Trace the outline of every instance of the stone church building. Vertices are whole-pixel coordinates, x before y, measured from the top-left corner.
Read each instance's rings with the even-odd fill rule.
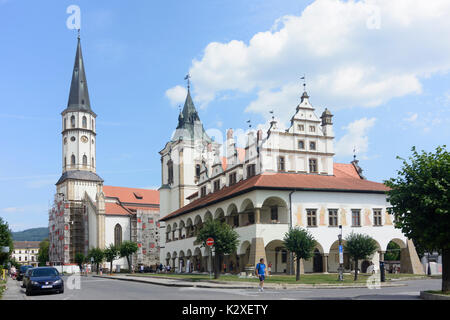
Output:
[[[55,265],[74,264],[77,252],[87,255],[90,248],[99,248],[103,249],[112,244],[119,245],[127,239],[136,242],[139,248],[137,253],[132,258],[132,262],[135,267],[142,265],[147,266],[153,266],[159,263],[159,192],[154,190],[109,186],[105,186],[103,180],[96,172],[97,165],[96,158],[96,120],[97,116],[91,107],[80,40],[79,36],[67,108],[62,111],[62,174],[56,185],[56,192],[53,206],[49,213],[49,237],[50,245],[49,250],[50,262]],[[119,265],[124,268],[128,268],[125,257],[114,261],[114,265]],[[104,265],[109,268],[109,263]]]

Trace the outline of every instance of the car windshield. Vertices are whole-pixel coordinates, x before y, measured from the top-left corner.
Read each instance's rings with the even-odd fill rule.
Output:
[[[57,276],[58,274],[57,270],[53,268],[44,268],[42,269],[34,269],[32,272],[32,277],[42,277]]]
[[[30,266],[21,266],[20,269],[21,272],[25,272],[26,270],[30,268]]]

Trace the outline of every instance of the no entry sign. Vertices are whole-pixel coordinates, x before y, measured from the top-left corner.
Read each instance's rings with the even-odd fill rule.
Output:
[[[209,246],[213,246],[214,244],[214,239],[213,238],[209,238],[206,240],[206,244]]]

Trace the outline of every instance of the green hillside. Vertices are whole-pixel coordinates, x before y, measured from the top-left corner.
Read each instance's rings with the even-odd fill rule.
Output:
[[[12,232],[12,236],[14,241],[41,241],[46,238],[48,238],[48,228],[44,227],[40,228],[33,228],[18,232]]]

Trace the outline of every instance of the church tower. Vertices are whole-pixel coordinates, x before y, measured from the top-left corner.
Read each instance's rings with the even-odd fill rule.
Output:
[[[205,131],[194,104],[191,95],[189,81],[188,84],[188,89],[186,98],[183,109],[180,113],[178,119],[178,124],[172,138],[160,152],[161,157],[162,179],[162,183],[160,189],[160,215],[162,217],[182,207],[188,203],[187,197],[198,191],[197,184],[199,180],[201,172],[210,166],[208,162],[216,148],[216,144],[212,140]]]
[[[88,192],[92,199],[95,199],[97,192],[97,184],[103,181],[96,173],[96,115],[91,108],[85,71],[81,47],[80,37],[78,35],[78,40],[67,108],[62,111],[62,175],[57,184],[58,193],[65,194],[65,200],[81,200],[84,196],[84,191]],[[82,182],[80,181],[92,182],[90,183],[76,183],[70,186],[66,183],[68,180]]]

